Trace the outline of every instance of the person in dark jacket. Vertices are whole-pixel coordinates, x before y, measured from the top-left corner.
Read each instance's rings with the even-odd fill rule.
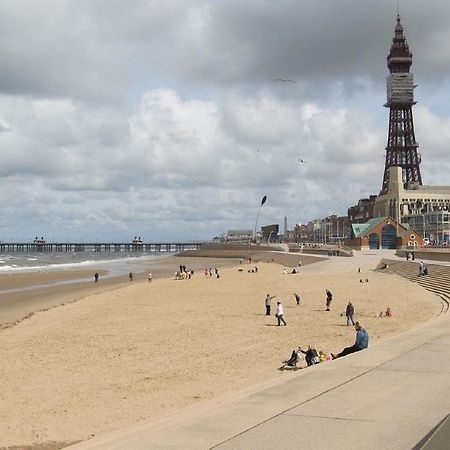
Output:
[[[335,355],[331,353],[333,359],[335,359],[364,349],[368,348],[369,337],[367,331],[357,322],[355,323],[356,337],[355,344],[352,346],[344,348],[343,351]]]
[[[320,361],[317,351],[309,345],[307,350],[305,351],[299,348],[300,352],[304,354],[305,354],[305,360],[308,366],[310,366],[319,363]]]
[[[349,302],[346,308],[346,314],[347,322],[347,326],[352,325],[354,326],[355,324],[353,316],[354,316],[354,307],[351,302]]]
[[[326,293],[326,311],[330,311],[330,307],[332,302],[332,294],[327,288]]]

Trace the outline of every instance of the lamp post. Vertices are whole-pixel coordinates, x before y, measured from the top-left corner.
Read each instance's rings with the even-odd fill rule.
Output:
[[[255,242],[256,244],[256,236],[257,224],[261,208],[265,203],[267,199],[267,197],[268,196],[264,195],[261,201],[256,218],[254,232],[254,236]]]

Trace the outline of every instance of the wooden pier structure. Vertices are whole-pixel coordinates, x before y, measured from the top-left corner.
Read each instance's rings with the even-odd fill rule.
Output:
[[[180,252],[187,250],[198,250],[203,242],[177,242],[155,243],[62,243],[54,242],[10,243],[0,242],[0,253],[8,253],[15,252],[32,253],[71,252],[83,252],[87,251],[96,252]]]

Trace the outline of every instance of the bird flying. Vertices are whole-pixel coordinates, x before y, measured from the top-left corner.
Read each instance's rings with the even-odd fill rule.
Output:
[[[272,80],[272,81],[286,83],[295,83],[295,81],[293,80],[281,78],[277,78]]]

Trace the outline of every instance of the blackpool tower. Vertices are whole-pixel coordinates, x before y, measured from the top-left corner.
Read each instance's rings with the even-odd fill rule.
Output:
[[[416,185],[422,185],[420,170],[420,157],[418,153],[418,145],[415,139],[412,108],[415,103],[414,98],[414,89],[413,74],[409,72],[412,62],[412,55],[403,32],[403,28],[400,22],[400,16],[397,14],[397,23],[395,27],[395,32],[389,55],[387,57],[387,63],[390,73],[387,78],[387,102],[384,106],[390,109],[389,121],[388,142],[387,142],[383,183],[380,194],[384,194],[388,191],[389,183],[389,167],[398,166],[402,168],[403,184],[405,188]]]

